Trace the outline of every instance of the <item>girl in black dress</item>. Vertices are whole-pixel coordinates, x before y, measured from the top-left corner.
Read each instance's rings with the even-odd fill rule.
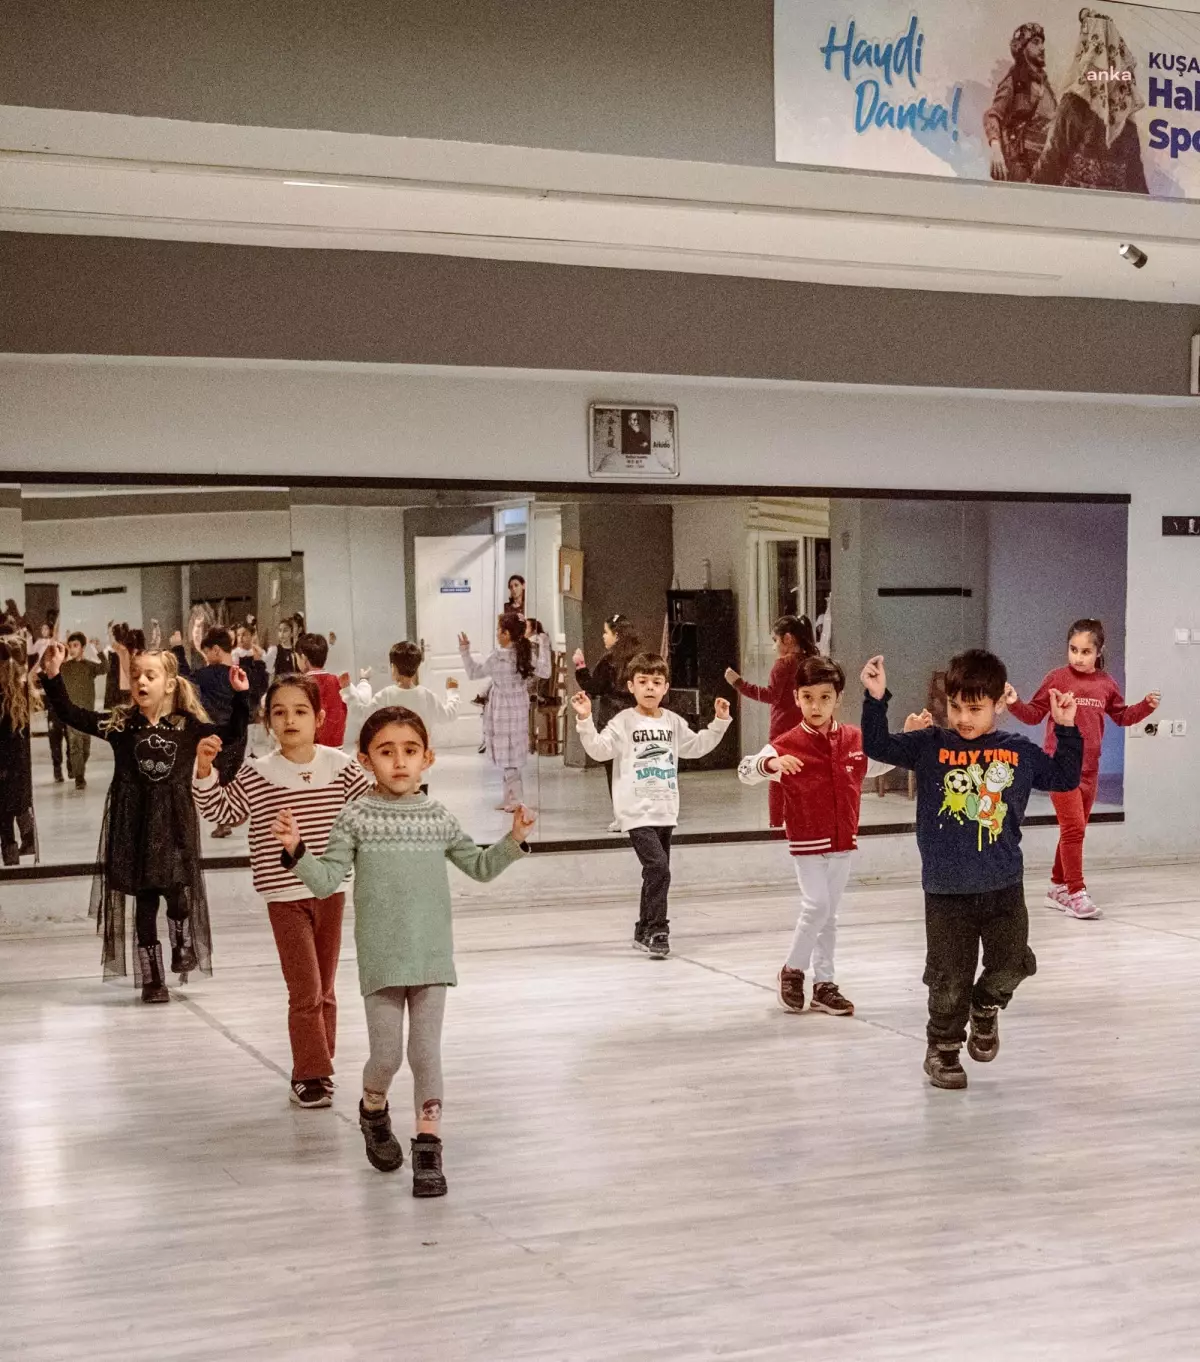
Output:
[[[54,642],[42,655],[43,689],[47,703],[65,724],[108,742],[113,749],[115,769],[106,804],[90,905],[103,937],[102,961],[105,979],[126,975],[126,895],[134,895],[136,906],[135,984],[141,986],[143,1002],[169,1002],[157,925],[160,898],[166,901],[172,968],[183,984],[193,969],[211,974],[211,935],[191,783],[197,745],[204,736],[217,735],[226,745],[244,742],[248,723],[247,677],[240,667],[231,667],[230,680],[236,695],[228,725],[211,724],[192,685],[179,675],[175,656],[169,652],[139,652],[130,659],[131,701],[101,715],[72,704],[58,673],[65,653],[62,645]]]
[[[26,644],[19,635],[0,636],[0,850],[4,866],[17,866],[21,854],[37,854],[33,807],[30,738],[30,719],[33,706],[28,682]]]

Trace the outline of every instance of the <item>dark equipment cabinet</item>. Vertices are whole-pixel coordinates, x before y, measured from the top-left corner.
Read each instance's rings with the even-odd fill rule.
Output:
[[[682,769],[735,769],[741,757],[737,692],[723,679],[726,667],[736,666],[739,655],[736,605],[732,590],[677,590],[668,592],[667,609],[671,688],[664,704],[686,719],[693,731],[707,726],[714,716],[714,702],[718,696],[730,701],[732,722],[718,747],[701,759],[685,761]]]

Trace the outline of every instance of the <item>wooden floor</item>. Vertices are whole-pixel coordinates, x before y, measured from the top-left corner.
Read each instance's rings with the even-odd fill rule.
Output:
[[[652,1359],[945,1359],[961,1362],[1195,1358],[1200,1355],[1200,1191],[1200,911],[1196,866],[1096,875],[1107,921],[1081,924],[1035,907],[1033,939],[1040,965],[1002,1021],[1003,1052],[990,1068],[971,1064],[969,1092],[935,1092],[923,1082],[922,922],[915,888],[852,888],[843,917],[840,983],[860,1008],[853,1021],[779,1012],[772,984],[795,912],[791,896],[695,895],[673,903],[675,958],[656,964],[627,948],[630,905],[602,901],[463,912],[458,923],[461,987],[451,997],[446,1038],[448,1199],[415,1203],[407,1172],[385,1177],[366,1165],[353,1113],[365,1034],[349,947],[342,965],[341,1085],[334,1110],[301,1112],[286,1103],[284,995],[269,933],[239,874],[213,875],[218,973],[167,1008],[143,1008],[97,979],[97,940],[76,926],[39,938],[0,937],[0,1358],[129,1362],[145,1359],[501,1359],[630,1362]],[[404,1073],[393,1096],[403,1115],[410,1089]]]

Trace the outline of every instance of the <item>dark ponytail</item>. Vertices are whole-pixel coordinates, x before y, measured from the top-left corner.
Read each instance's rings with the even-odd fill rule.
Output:
[[[507,634],[515,650],[517,671],[521,678],[527,680],[534,674],[533,650],[531,640],[525,636],[525,628],[523,620],[515,614],[507,613],[499,617],[499,628]]]
[[[771,631],[776,637],[791,636],[796,643],[800,657],[812,657],[818,654],[815,632],[812,622],[806,615],[798,616],[786,615],[776,619]]]
[[[1104,671],[1106,667],[1104,652],[1105,642],[1105,631],[1101,621],[1094,618],[1083,618],[1076,621],[1070,626],[1067,637],[1068,646],[1071,638],[1078,634],[1089,634],[1097,651],[1097,658],[1096,667],[1097,671]]]

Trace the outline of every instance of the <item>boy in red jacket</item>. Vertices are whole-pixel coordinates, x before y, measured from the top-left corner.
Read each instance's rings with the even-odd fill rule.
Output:
[[[308,676],[319,688],[324,719],[316,734],[316,740],[319,745],[340,748],[344,742],[348,709],[341,693],[342,687],[338,677],[323,670],[328,656],[329,644],[324,635],[303,633],[295,644],[296,661],[301,674]]]
[[[747,785],[769,780],[781,783],[785,825],[800,887],[801,909],[789,955],[778,976],[778,996],[785,1010],[803,1012],[805,974],[812,966],[814,978],[810,1010],[837,1016],[853,1016],[854,1005],[840,993],[834,975],[837,911],[849,877],[852,852],[856,849],[863,779],[890,771],[890,766],[867,760],[860,730],[835,719],[845,687],[845,676],[840,664],[816,655],[799,660],[794,685],[801,722],[740,762],[739,779]],[[923,721],[911,716],[906,725],[923,726]]]

